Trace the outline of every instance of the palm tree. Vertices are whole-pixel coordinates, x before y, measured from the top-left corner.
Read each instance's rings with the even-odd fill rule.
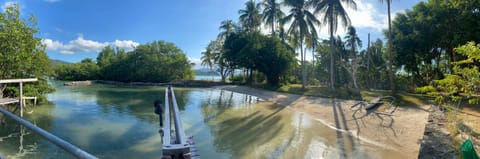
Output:
[[[303,46],[305,38],[310,35],[317,35],[315,27],[319,25],[320,21],[316,18],[314,14],[309,11],[307,4],[305,0],[286,0],[285,3],[286,5],[291,7],[288,15],[284,18],[283,22],[291,22],[287,33],[291,35],[295,35],[299,38],[296,39],[300,48],[300,52],[302,69],[302,90],[306,89],[305,88],[306,79],[305,60],[305,56]]]
[[[352,8],[356,9],[356,3],[352,0],[311,0],[308,4],[314,8],[315,15],[321,12],[324,24],[328,24],[328,28],[330,36],[330,80],[331,90],[335,90],[334,84],[335,80],[334,67],[334,49],[335,51],[334,44],[334,33],[336,33],[340,20],[341,20],[341,24],[345,27],[350,25],[350,20],[346,11],[342,4],[343,3],[347,4],[347,6],[351,6]]]
[[[349,26],[347,30],[347,35],[344,37],[346,41],[345,45],[347,46],[345,47],[349,47],[352,54],[352,55],[356,55],[355,54],[358,48],[362,46],[362,42],[358,36],[356,32],[356,30],[353,26]]]
[[[214,63],[214,52],[213,54],[212,50],[211,46],[210,46],[212,42],[210,42],[210,43],[207,47],[206,51],[202,52],[201,63],[202,66],[207,66],[210,70],[211,71],[213,67]]]
[[[361,61],[361,57],[356,54],[356,50],[360,47],[362,46],[362,42],[356,33],[356,31],[354,27],[353,26],[349,26],[348,28],[347,35],[344,37],[346,42],[345,41],[345,46],[350,48],[350,53],[348,60],[343,62],[343,66],[347,71],[351,75],[354,86],[354,88],[359,88],[357,82],[357,77],[356,75],[358,70],[362,65]]]
[[[244,9],[239,10],[238,12],[240,15],[240,21],[245,30],[245,31],[249,32],[258,30],[258,29],[261,24],[261,17],[259,9],[260,9],[260,4],[256,4],[254,0],[250,0],[245,3],[246,8]]]
[[[378,0],[382,3],[385,1],[387,2],[388,20],[388,41],[387,48],[389,63],[388,65],[389,69],[389,78],[390,82],[391,94],[394,95],[395,93],[395,89],[393,71],[393,57],[392,46],[391,39],[392,41],[391,26],[391,4],[392,0]]]
[[[218,38],[225,40],[225,39],[227,36],[228,35],[235,32],[237,27],[237,25],[231,20],[225,20],[223,21],[222,21],[220,26],[219,29],[220,31],[221,29],[221,31],[218,36]]]
[[[275,23],[280,24],[280,19],[282,19],[285,15],[280,8],[280,3],[277,3],[276,0],[264,0],[262,4],[263,8],[264,8],[263,11],[262,16],[263,14],[263,20],[267,26],[268,25],[271,26],[271,31],[273,36],[275,36]]]
[[[316,47],[319,43],[319,39],[318,35],[314,34],[310,34],[312,35],[307,36],[306,41],[307,47],[311,48],[312,54],[312,72],[311,70],[312,74],[311,73],[312,77],[315,77],[314,72],[315,74],[315,51],[316,53],[315,49]]]

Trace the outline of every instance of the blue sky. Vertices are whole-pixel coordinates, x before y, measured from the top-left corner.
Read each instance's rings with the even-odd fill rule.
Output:
[[[174,43],[185,52],[191,61],[198,62],[202,52],[210,40],[215,39],[219,31],[218,26],[222,20],[231,19],[237,21],[238,17],[238,10],[244,8],[245,0],[176,0],[172,1],[164,0],[118,0],[114,1],[100,0],[0,0],[3,13],[3,8],[13,3],[19,3],[23,16],[33,14],[38,20],[39,36],[47,46],[47,53],[50,58],[72,62],[76,62],[88,57],[95,59],[99,51],[106,45],[112,45],[124,48],[128,50],[137,45],[158,40],[162,40]],[[357,11],[350,10],[349,14],[353,24],[357,29],[358,34],[366,44],[367,34],[371,33],[372,39],[383,38],[381,31],[386,28],[386,5],[380,3],[376,0],[357,0]],[[392,11],[396,13],[402,12],[406,9],[410,9],[421,0],[393,0]],[[320,36],[326,38],[326,29],[322,29]],[[337,33],[343,37],[344,30],[340,28]]]

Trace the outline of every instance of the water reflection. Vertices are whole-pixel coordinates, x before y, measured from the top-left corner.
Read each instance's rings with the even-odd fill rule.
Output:
[[[222,90],[175,88],[176,97],[181,111],[181,117],[187,135],[193,135],[198,151],[202,158],[373,158],[361,152],[365,148],[373,149],[375,147],[354,138],[346,133],[329,128],[301,113],[295,113],[287,108],[263,101],[256,97]],[[100,85],[77,87],[65,87],[59,83],[54,83],[57,91],[47,97],[53,103],[32,108],[33,113],[26,115],[26,119],[54,134],[70,142],[100,158],[158,158],[161,154],[161,139],[157,132],[158,128],[158,118],[153,111],[153,101],[157,99],[163,99],[164,87],[147,87]],[[9,158],[72,158],[72,156],[15,123],[7,120],[8,124],[0,128],[0,153]],[[339,121],[345,121],[337,107],[333,106],[332,109]],[[346,124],[341,122],[335,124]]]

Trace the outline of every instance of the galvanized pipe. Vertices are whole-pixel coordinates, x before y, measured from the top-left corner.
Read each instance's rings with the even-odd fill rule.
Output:
[[[6,110],[2,108],[0,108],[0,112],[11,118],[21,124],[25,126],[34,132],[38,134],[47,140],[53,143],[66,151],[70,153],[74,156],[80,159],[97,159],[96,157],[71,144],[64,140],[54,135],[53,135],[46,131],[21,118]]]
[[[165,112],[163,141],[163,149],[162,151],[164,156],[172,156],[182,155],[186,154],[190,152],[190,146],[187,142],[186,138],[180,118],[178,107],[175,97],[173,88],[169,85],[165,90]]]

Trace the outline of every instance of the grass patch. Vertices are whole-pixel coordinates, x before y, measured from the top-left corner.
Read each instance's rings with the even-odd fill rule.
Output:
[[[354,89],[346,88],[338,88],[334,91],[332,91],[329,87],[325,86],[307,86],[303,91],[300,84],[293,84],[289,85],[285,85],[277,88],[267,88],[267,89],[280,92],[309,96],[313,96],[327,98],[353,99],[360,100],[360,91]]]
[[[377,97],[382,96],[389,96],[391,91],[385,90],[361,90],[350,88],[337,88],[333,91],[327,86],[306,86],[305,90],[302,91],[301,84],[291,84],[278,87],[270,87],[262,85],[257,85],[253,87],[255,87],[269,90],[274,91],[300,95],[311,96],[326,98],[333,98],[355,100],[361,100],[370,101]],[[409,106],[413,107],[425,105],[433,103],[434,98],[430,96],[426,95],[410,93],[406,92],[400,92],[395,96],[397,100],[394,105],[405,106]]]

